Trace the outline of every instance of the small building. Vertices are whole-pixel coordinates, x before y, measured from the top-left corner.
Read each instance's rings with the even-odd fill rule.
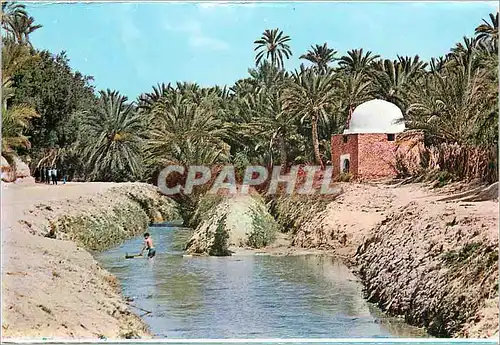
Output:
[[[396,172],[394,166],[397,146],[395,141],[399,133],[405,130],[403,115],[399,107],[387,101],[375,99],[357,106],[351,114],[343,134],[333,135],[331,141],[332,163],[334,176],[338,176],[342,173],[350,174],[355,178],[366,180],[395,176]]]

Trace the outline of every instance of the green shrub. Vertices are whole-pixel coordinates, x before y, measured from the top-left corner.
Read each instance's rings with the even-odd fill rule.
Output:
[[[482,244],[473,242],[467,244],[458,251],[452,250],[447,252],[443,254],[443,260],[449,265],[460,263],[463,263],[478,250]]]
[[[261,248],[266,246],[272,243],[276,239],[276,234],[279,230],[279,226],[271,215],[265,210],[260,209],[256,207],[251,208],[252,228],[252,233],[248,237],[247,245],[253,248]]]
[[[221,203],[223,199],[223,197],[219,195],[209,195],[207,194],[199,199],[195,206],[193,210],[188,211],[184,204],[182,208],[187,212],[185,215],[185,224],[190,227],[195,228],[204,220],[209,218],[215,207]]]
[[[209,251],[209,256],[231,256],[231,253],[228,249],[228,243],[229,235],[226,229],[226,216],[223,216],[219,222],[216,229],[213,243]]]
[[[325,209],[326,207],[334,198],[330,198],[319,195],[283,195],[275,198],[270,201],[270,212],[275,218],[280,227],[280,231],[288,233],[289,232],[294,233],[299,229],[301,225],[310,220],[316,215]]]
[[[348,173],[340,173],[340,174],[336,179],[337,182],[350,182],[353,178],[352,174]]]

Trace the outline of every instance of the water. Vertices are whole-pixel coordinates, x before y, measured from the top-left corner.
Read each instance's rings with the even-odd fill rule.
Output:
[[[324,256],[273,256],[183,257],[182,247],[191,233],[188,229],[151,226],[150,231],[158,254],[152,261],[143,258],[125,259],[125,253],[138,253],[144,240],[140,237],[129,240],[122,245],[97,255],[97,260],[120,280],[124,295],[133,298],[139,316],[146,310],[152,312],[142,316],[156,337],[181,338],[293,338],[420,337],[426,335],[421,330],[411,327],[396,319],[385,318],[362,298],[361,286],[345,266],[333,258]]]

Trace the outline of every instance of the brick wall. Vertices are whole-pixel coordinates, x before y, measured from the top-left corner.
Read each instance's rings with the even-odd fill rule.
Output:
[[[395,158],[395,154],[397,147],[396,141],[388,141],[387,134],[358,134],[358,153],[359,157],[358,166],[358,177],[366,180],[392,176],[396,176],[396,172],[394,168]]]
[[[354,134],[344,135],[340,134],[332,136],[331,145],[332,158],[333,172],[333,176],[338,176],[341,171],[340,161],[340,157],[345,154],[350,154],[350,173],[355,177],[358,173],[358,134]],[[344,143],[344,137],[347,137],[347,141],[348,142]]]

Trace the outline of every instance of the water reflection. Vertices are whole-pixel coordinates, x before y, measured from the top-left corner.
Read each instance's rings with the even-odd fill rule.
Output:
[[[120,279],[125,295],[134,297],[136,305],[153,313],[144,318],[158,337],[167,336],[171,338],[312,338],[416,336],[411,327],[405,325],[396,331],[392,325],[379,323],[362,297],[361,288],[347,268],[330,257],[316,256],[248,256],[219,258],[215,257],[182,257],[182,248],[190,234],[189,230],[155,227],[150,229],[157,248],[157,255],[153,262],[146,259],[124,259],[125,252],[134,252],[141,244],[141,237],[132,240],[97,256],[103,265]]]

